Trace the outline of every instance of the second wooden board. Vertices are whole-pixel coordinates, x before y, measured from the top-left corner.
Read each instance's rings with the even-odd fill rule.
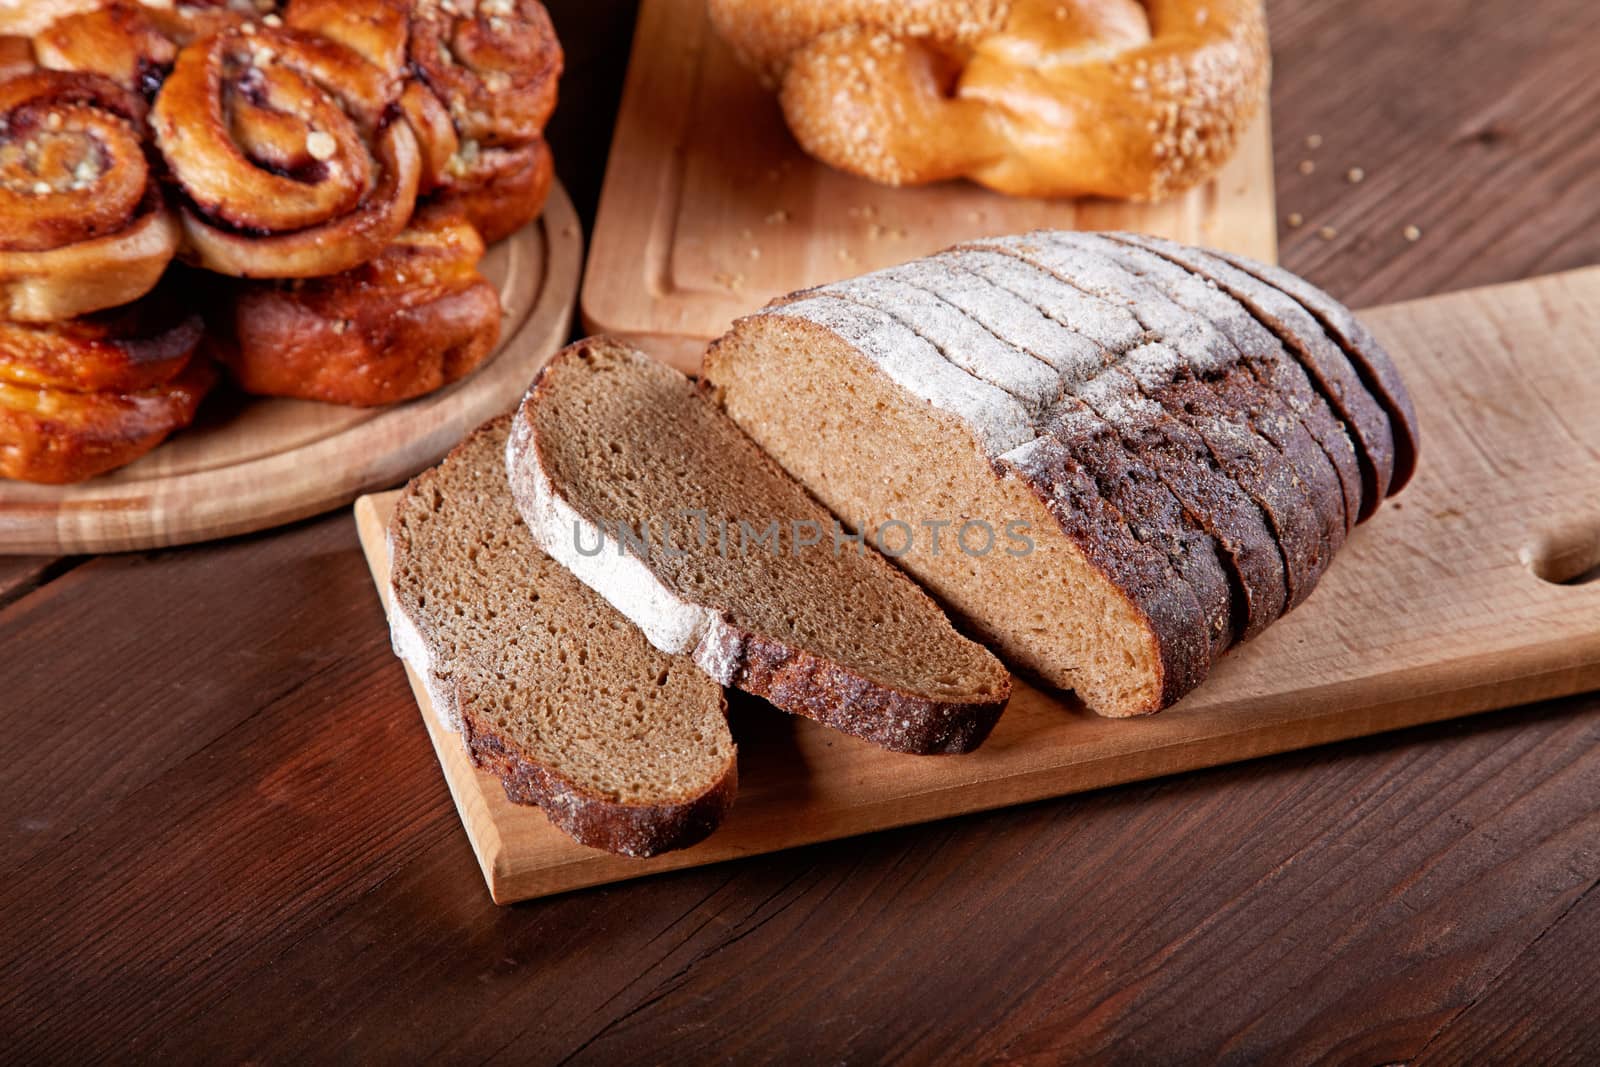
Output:
[[[567,340],[582,260],[582,237],[575,211],[564,189],[556,182],[542,218],[491,248],[481,270],[498,287],[505,315],[499,352],[469,377],[426,397],[385,408],[356,408],[305,401],[246,397],[225,388],[207,399],[196,424],[132,465],[77,485],[49,486],[0,482],[0,554],[60,554],[150,549],[258,531],[344,506],[361,493],[396,484],[439,459],[472,427],[515,404],[541,365]]]
[[[1600,687],[1600,420],[1600,374],[1600,267],[1591,270],[1378,309],[1364,316],[1392,352],[1413,393],[1422,424],[1422,463],[1414,483],[1357,531],[1307,604],[1222,661],[1207,684],[1162,715],[1132,720],[1099,720],[1059,695],[1018,682],[1010,705],[986,745],[967,757],[919,757],[892,754],[751,700],[739,702],[733,723],[740,748],[740,793],[728,821],[702,845],[648,860],[632,860],[581,847],[555,829],[539,810],[511,804],[494,776],[472,769],[459,737],[442,731],[415,676],[412,686],[494,899],[503,902],[1213,765]],[[356,512],[364,548],[381,592],[389,570],[384,533],[394,496],[360,500]]]
[[[591,245],[580,306],[588,332],[619,335],[684,370],[696,369],[704,343],[774,296],[912,259],[973,237],[1048,228],[1142,231],[1276,261],[1276,227],[1270,128],[1265,110],[1219,177],[1187,195],[1158,204],[1007,198],[963,181],[896,190],[828,169],[804,154],[792,140],[775,101],[711,29],[704,0],[643,0]]]

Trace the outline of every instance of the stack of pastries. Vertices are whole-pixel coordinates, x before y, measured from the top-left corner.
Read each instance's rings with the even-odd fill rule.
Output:
[[[212,356],[250,393],[360,405],[386,404],[422,395],[472,372],[497,346],[501,314],[498,294],[478,270],[485,248],[538,216],[552,180],[552,163],[542,132],[554,105],[563,56],[547,14],[537,0],[50,0],[17,5],[0,0],[0,477],[55,483],[81,480],[129,463],[190,422],[216,376]]]

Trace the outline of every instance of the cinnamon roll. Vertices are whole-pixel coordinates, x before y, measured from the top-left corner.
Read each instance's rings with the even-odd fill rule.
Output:
[[[545,8],[535,0],[417,0],[412,9],[409,55],[420,82],[439,101],[439,111],[416,105],[406,110],[435,169],[425,187],[439,189],[438,197],[464,211],[491,244],[540,215],[552,176],[550,155],[542,134],[555,104],[564,57]]]
[[[104,391],[133,392],[158,386],[176,377],[194,356],[204,334],[201,316],[181,309],[171,286],[166,286],[132,305],[58,323],[34,324],[0,321],[0,382],[20,386],[85,392]]]
[[[187,258],[214,272],[246,278],[302,278],[337,274],[372,259],[406,225],[414,210],[421,169],[417,138],[395,107],[402,87],[396,78],[336,41],[297,30],[246,23],[201,39],[184,48],[155,102],[151,118],[156,141],[186,201],[181,211]]]
[[[32,39],[33,51],[39,65],[49,69],[95,73],[111,79],[121,86],[148,96],[153,95],[177,55],[177,46],[147,7],[132,3],[112,3],[98,9],[67,16],[44,28]]]
[[[244,389],[251,393],[369,406],[405,400],[431,392],[470,373],[492,353],[499,337],[501,309],[497,292],[477,269],[485,244],[460,214],[434,205],[427,208],[375,260],[337,276],[297,281],[228,283],[232,293],[210,323],[215,351]]]
[[[553,161],[547,143],[541,138],[529,144],[514,148],[480,148],[460,152],[447,163],[435,196],[437,201],[462,212],[477,229],[487,243],[494,243],[512,234],[541,214],[553,180]]]
[[[173,379],[138,390],[85,392],[18,384],[0,378],[0,477],[60,485],[86,479],[132,462],[193,421],[198,405],[215,380],[215,370],[203,359],[190,359]]]
[[[180,239],[179,225],[165,205],[145,154],[142,136],[145,106],[141,98],[104,77],[91,74],[38,70],[0,83],[0,317],[26,322],[56,321],[131,302],[151,291],[174,256]]]

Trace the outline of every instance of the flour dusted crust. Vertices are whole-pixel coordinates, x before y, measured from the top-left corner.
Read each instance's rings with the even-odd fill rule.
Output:
[[[1362,484],[1356,452],[1349,435],[1322,397],[1315,391],[1304,370],[1285,349],[1282,342],[1253,317],[1245,307],[1210,281],[1160,256],[1140,241],[1139,235],[1111,234],[1086,239],[1119,244],[1128,269],[1156,285],[1182,306],[1209,319],[1238,350],[1242,363],[1292,412],[1323,453],[1339,484],[1346,534],[1355,523],[1361,507]]]
[[[1088,342],[1099,352],[1100,370],[1074,386],[1072,393],[1118,434],[1125,449],[1167,487],[1189,517],[1221,546],[1243,607],[1229,613],[1229,630],[1250,638],[1281,615],[1289,602],[1283,554],[1260,503],[1249,496],[1220,468],[1208,442],[1145,394],[1174,374],[1179,360],[1127,307],[1109,303],[1077,288],[1047,269],[1015,256],[1012,249],[996,244],[991,247],[965,247],[932,258],[973,272],[1030,304],[1045,317]],[[1234,431],[1223,422],[1210,427],[1214,444]],[[1219,613],[1214,592],[1208,617],[1215,620]],[[1151,373],[1142,378],[1133,371],[1141,365]],[[1044,424],[1054,432],[1064,432],[1051,421]]]
[[[1157,400],[1176,418],[1193,427],[1226,472],[1261,506],[1272,526],[1285,561],[1290,608],[1301,602],[1311,591],[1344,539],[1343,494],[1330,463],[1276,393],[1260,386],[1244,364],[1238,348],[1208,319],[1185,308],[1120,263],[1121,247],[1076,234],[1049,234],[1036,238],[1003,239],[992,244],[1046,268],[1066,282],[1105,301],[1123,304],[1161,345],[1148,348],[1148,357],[1127,366],[1145,394]]]
[[[1394,436],[1395,458],[1394,469],[1387,491],[1390,495],[1402,489],[1415,471],[1419,434],[1415,412],[1408,392],[1387,352],[1365,326],[1346,308],[1320,289],[1290,272],[1237,255],[1222,253],[1222,257],[1233,265],[1282,291],[1304,307],[1339,345],[1359,373],[1366,389],[1383,407],[1389,418]]]
[[[1012,395],[953,365],[913,331],[882,311],[825,294],[769,308],[767,314],[806,320],[855,345],[897,384],[937,407],[960,416],[987,450],[997,455],[1026,442],[1034,436],[1028,411]]]
[[[1378,401],[1368,392],[1346,353],[1328,337],[1320,324],[1302,305],[1277,288],[1238,267],[1219,254],[1144,235],[1129,239],[1206,279],[1240,303],[1280,341],[1301,366],[1321,396],[1344,425],[1355,447],[1362,483],[1362,500],[1357,522],[1370,518],[1387,494],[1395,469],[1395,439],[1392,421]]]

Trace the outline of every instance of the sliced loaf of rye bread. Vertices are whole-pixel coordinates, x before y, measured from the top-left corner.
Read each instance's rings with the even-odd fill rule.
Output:
[[[895,559],[1014,663],[1078,694],[1091,709],[1114,716],[1158,711],[1204,680],[1212,657],[1206,616],[1159,539],[1135,536],[1135,525],[1105,500],[1095,477],[1065,443],[1047,434],[1013,431],[1012,409],[1022,410],[1010,394],[952,366],[920,335],[878,310],[827,295],[812,295],[742,319],[706,353],[705,376],[728,413],[829,507],[868,528],[899,521],[918,531],[914,544]],[[1000,530],[1015,521],[1029,531],[1028,551],[962,552],[950,544],[967,521]],[[930,524],[943,522],[943,548]]]
[[[1010,697],[1010,676],[992,654],[956,631],[937,604],[861,540],[849,538],[833,517],[777,466],[687,378],[616,341],[596,337],[565,349],[541,372],[516,415],[505,457],[513,498],[542,547],[636,623],[659,649],[689,655],[712,678],[891,750],[924,754],[969,752],[984,740]]]
[[[832,510],[851,517],[920,519],[928,514],[1026,519],[1036,550],[1015,556],[953,557],[922,550],[895,559],[1017,665],[1078,693],[1094,711],[1117,716],[1159,710],[1200,682],[1213,658],[1234,640],[1251,636],[1309,593],[1367,498],[1370,462],[1303,350],[1327,336],[1286,337],[1231,297],[1116,242],[1041,233],[1022,238],[1030,247],[963,248],[786,298],[739,322],[707,351],[704,381],[734,420]]]
[[[497,773],[513,802],[539,805],[557,827],[584,845],[635,857],[693,845],[719,825],[737,789],[736,749],[728,728],[723,690],[686,659],[660,653],[625,619],[534,544],[511,501],[503,466],[510,416],[480,427],[438,466],[412,480],[397,505],[390,527],[390,619],[395,650],[423,680],[438,718],[461,735],[475,764]]]

